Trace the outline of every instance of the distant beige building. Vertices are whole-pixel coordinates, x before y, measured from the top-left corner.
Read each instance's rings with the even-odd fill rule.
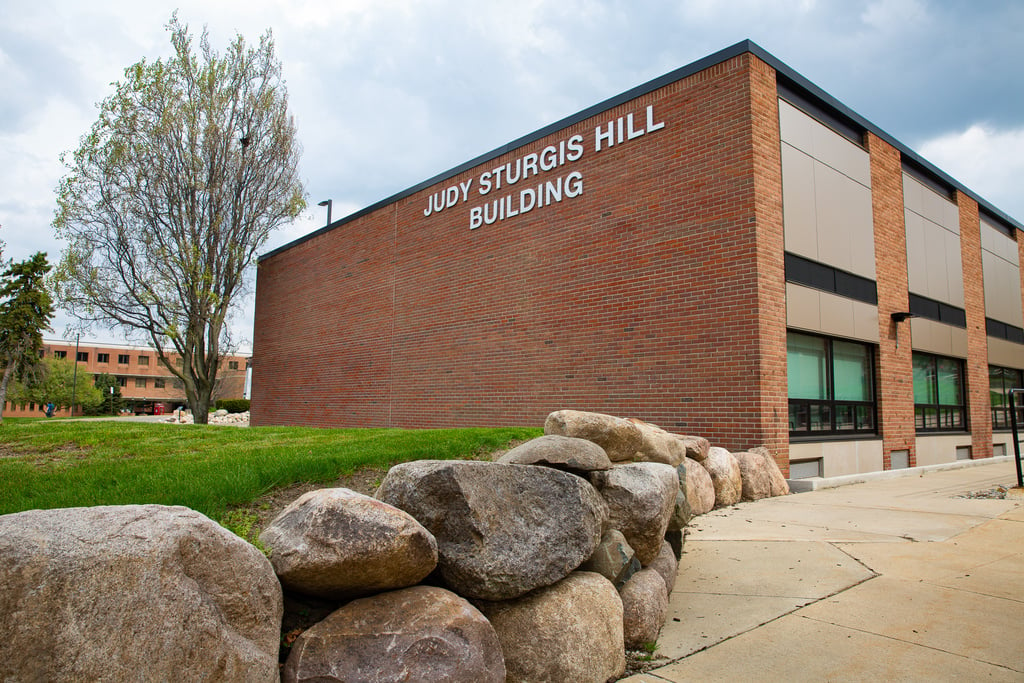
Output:
[[[138,414],[151,414],[168,413],[186,404],[184,385],[170,371],[159,362],[157,352],[152,347],[80,342],[76,348],[75,342],[44,340],[43,357],[77,359],[79,370],[95,377],[107,373],[117,379],[126,410]],[[245,394],[246,377],[250,356],[246,354],[237,354],[224,357],[218,376],[218,386],[214,393],[213,399],[243,398]],[[37,416],[45,410],[45,405],[30,403],[16,405],[9,401],[4,405],[4,416],[20,417]],[[180,367],[183,360],[175,354],[170,357]],[[57,410],[57,415],[69,415],[69,409]]]

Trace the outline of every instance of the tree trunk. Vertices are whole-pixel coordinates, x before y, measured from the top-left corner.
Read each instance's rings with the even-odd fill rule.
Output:
[[[3,411],[6,404],[6,396],[9,383],[14,371],[14,364],[10,363],[4,369],[2,379],[0,379],[0,425],[3,421]]]

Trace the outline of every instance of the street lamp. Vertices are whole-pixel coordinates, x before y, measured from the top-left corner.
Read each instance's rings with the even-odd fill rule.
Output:
[[[332,203],[332,199],[328,199],[318,203],[318,206],[327,206],[327,225],[329,226],[331,223]]]

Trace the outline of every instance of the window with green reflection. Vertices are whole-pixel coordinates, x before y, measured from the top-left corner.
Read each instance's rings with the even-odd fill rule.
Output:
[[[862,343],[791,331],[787,333],[787,364],[790,436],[812,438],[820,436],[852,434],[877,434],[874,388],[874,353],[872,347]]]
[[[913,352],[913,389],[915,404],[915,429],[920,432],[949,431],[967,431],[964,380],[964,362],[959,359],[951,358],[920,352]]]

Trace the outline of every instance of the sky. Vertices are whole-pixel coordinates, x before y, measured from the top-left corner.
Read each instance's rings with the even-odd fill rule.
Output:
[[[42,250],[56,263],[64,246],[52,233],[56,186],[65,171],[60,154],[73,151],[98,116],[97,104],[108,96],[128,65],[172,54],[166,25],[174,10],[195,35],[207,27],[212,45],[221,52],[238,33],[254,44],[268,28],[273,34],[303,152],[300,173],[308,193],[309,208],[289,226],[274,233],[261,254],[324,226],[327,211],[316,203],[331,198],[336,220],[517,138],[747,38],[1019,222],[1024,224],[1024,3],[1019,0],[679,0],[672,2],[637,0],[289,0],[150,0],[0,0],[0,238],[5,244],[3,257],[20,260]],[[250,274],[250,287],[230,324],[242,351],[251,349],[255,275]],[[124,334],[93,327],[86,340],[124,342]],[[63,338],[70,318],[59,311],[46,338]]]

